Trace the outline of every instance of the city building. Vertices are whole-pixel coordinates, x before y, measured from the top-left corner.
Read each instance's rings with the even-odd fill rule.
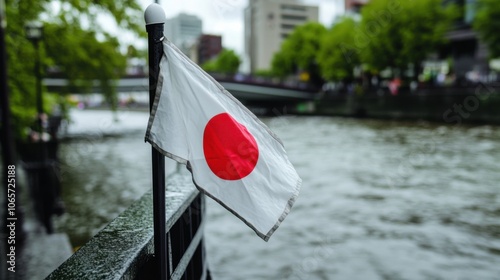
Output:
[[[166,37],[178,47],[182,51],[188,56],[191,45],[194,44],[199,37],[202,33],[202,20],[196,16],[182,13],[174,17],[166,20],[165,29],[164,33]]]
[[[222,36],[216,35],[202,34],[189,48],[189,52],[187,55],[191,60],[199,65],[201,65],[210,60],[216,57],[222,50]]]
[[[359,14],[361,9],[369,0],[345,0],[345,12],[348,14]]]
[[[279,50],[284,39],[298,26],[310,21],[317,22],[319,17],[319,10],[317,6],[309,6],[301,4],[293,0],[250,0],[249,4],[245,10],[245,58],[249,60],[250,72],[254,73],[259,70],[270,69],[273,55]]]
[[[217,35],[212,35],[204,34],[199,37],[197,45],[197,54],[198,62],[200,65],[212,59],[218,55],[222,50],[222,37]]]
[[[476,0],[446,0],[447,3],[454,3],[463,7],[463,12],[459,19],[455,22],[454,28],[446,35],[449,42],[446,47],[442,50],[440,55],[442,58],[451,57],[453,60],[453,71],[458,79],[462,79],[466,77],[468,73],[475,73],[478,75],[483,75],[489,72],[489,55],[487,47],[483,42],[481,42],[477,33],[472,27],[472,24],[475,17],[475,8]]]

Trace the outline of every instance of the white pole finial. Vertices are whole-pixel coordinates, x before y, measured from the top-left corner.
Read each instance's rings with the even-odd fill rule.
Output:
[[[153,3],[148,6],[144,14],[146,25],[157,24],[161,24],[165,23],[166,18],[165,13],[163,9],[159,4]]]

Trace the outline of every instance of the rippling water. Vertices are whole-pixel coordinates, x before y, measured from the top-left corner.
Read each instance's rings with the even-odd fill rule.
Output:
[[[60,218],[56,219],[56,225],[59,231],[67,232],[74,246],[77,247],[83,244],[123,211],[151,187],[151,157],[150,146],[144,143],[143,139],[148,117],[145,112],[120,112],[115,114],[105,111],[73,111],[68,133],[69,139],[61,144],[59,153],[61,161],[63,198],[68,212]]]
[[[301,193],[291,213],[267,243],[226,210],[209,200],[206,242],[211,272],[215,279],[500,279],[500,128],[493,126],[445,126],[422,122],[399,122],[318,117],[281,117],[265,120],[284,142],[290,158],[303,180]],[[61,146],[61,155],[66,166],[64,192],[69,213],[57,222],[59,229],[69,233],[75,246],[83,243],[128,206],[150,187],[150,147],[143,142],[147,113],[121,113],[119,123],[113,123],[108,112],[75,112],[74,138]]]

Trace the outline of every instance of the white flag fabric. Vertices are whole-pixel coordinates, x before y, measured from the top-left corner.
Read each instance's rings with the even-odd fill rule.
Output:
[[[145,140],[164,155],[188,166],[192,174],[194,183],[200,191],[212,198],[242,220],[262,238],[267,241],[289,212],[300,190],[301,180],[288,158],[280,139],[264,124],[208,74],[190,60],[169,41],[165,40],[163,44],[164,53],[161,59],[157,90],[146,133]]]

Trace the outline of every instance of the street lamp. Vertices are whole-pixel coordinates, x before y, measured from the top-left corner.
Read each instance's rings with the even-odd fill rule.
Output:
[[[34,21],[26,24],[25,26],[26,38],[32,42],[35,48],[35,64],[34,69],[36,80],[36,101],[38,117],[37,116],[38,136],[34,139],[30,139],[39,146],[39,158],[29,166],[29,161],[27,165],[28,176],[31,176],[33,179],[30,187],[35,195],[35,209],[41,214],[41,221],[49,234],[53,232],[52,225],[50,218],[53,213],[53,201],[49,200],[54,195],[51,174],[53,171],[50,160],[47,153],[47,147],[49,139],[44,139],[44,120],[43,107],[42,88],[41,81],[42,77],[39,44],[43,37],[43,27],[42,22]]]
[[[39,41],[43,39],[43,23],[36,21],[31,22],[27,23],[25,27],[27,39],[31,41],[34,45],[36,54],[35,63],[35,69],[34,69],[36,80],[36,92],[37,104],[39,132],[40,134],[39,136],[41,141],[43,130],[42,118],[43,110],[43,104],[41,82],[40,59],[39,45]]]
[[[28,22],[25,27],[26,31],[26,36],[29,40],[36,41],[42,39],[43,35],[43,25],[41,22],[35,21],[31,21],[33,22]]]

